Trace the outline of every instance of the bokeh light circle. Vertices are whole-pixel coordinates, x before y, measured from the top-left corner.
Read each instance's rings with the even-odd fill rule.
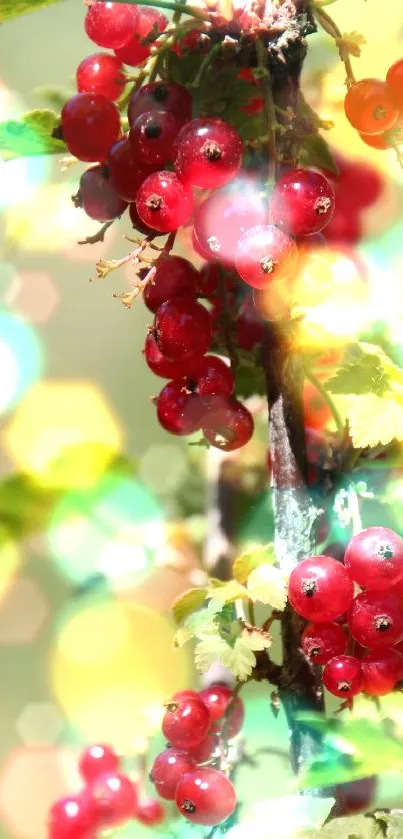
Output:
[[[0,414],[4,413],[17,405],[21,398],[40,377],[42,366],[42,353],[39,341],[35,331],[20,318],[5,311],[0,310]]]

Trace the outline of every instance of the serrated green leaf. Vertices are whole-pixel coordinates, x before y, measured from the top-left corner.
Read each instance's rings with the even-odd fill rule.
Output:
[[[327,169],[337,175],[339,171],[336,165],[328,143],[320,133],[308,134],[304,139],[299,156],[299,164],[306,167],[315,167]]]
[[[384,834],[379,823],[370,815],[358,815],[352,816],[337,818],[330,821],[319,830],[309,834],[310,839],[380,839]]]
[[[386,835],[387,839],[403,839],[403,810],[392,810],[390,811],[376,811],[372,814],[373,818],[379,825],[379,826],[386,827]]]
[[[187,617],[200,609],[204,605],[208,592],[207,588],[193,588],[186,591],[175,600],[172,606],[172,614],[177,625],[181,625]]]
[[[247,549],[235,559],[232,568],[233,576],[238,583],[243,584],[245,583],[250,573],[261,565],[266,564],[274,565],[276,560],[276,556],[273,543],[265,546],[255,546]]]
[[[352,441],[355,448],[372,448],[379,445],[385,446],[394,440],[403,441],[403,404],[395,400],[393,394],[387,397],[379,397],[374,394],[367,394],[356,396],[343,396],[334,397],[335,404],[347,418]]]
[[[52,133],[59,123],[59,116],[51,110],[35,110],[26,114],[20,119],[11,119],[0,123],[0,156],[7,161],[15,158],[58,153],[66,152],[66,146],[64,142],[52,137]]]
[[[6,21],[11,19],[53,4],[60,1],[58,0],[0,0],[0,23],[4,23]]]
[[[216,603],[219,603],[223,605],[227,603],[232,603],[241,598],[247,597],[247,590],[235,580],[230,580],[220,587],[214,586],[213,589],[208,592],[208,596]]]
[[[380,359],[375,355],[370,355],[362,352],[356,360],[345,364],[338,370],[335,376],[326,383],[326,389],[335,394],[358,394],[374,393],[379,396],[383,396],[388,391],[389,387],[388,378],[385,373]]]

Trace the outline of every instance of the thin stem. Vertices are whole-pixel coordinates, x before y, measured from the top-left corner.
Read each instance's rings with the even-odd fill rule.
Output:
[[[267,142],[268,158],[268,183],[274,185],[276,174],[277,151],[276,138],[276,130],[277,124],[275,107],[272,95],[271,79],[267,68],[267,64],[265,47],[261,38],[256,38],[256,50],[258,65],[262,72],[262,76],[260,83],[263,95],[263,104],[265,124],[268,138]]]
[[[343,44],[343,36],[341,31],[328,13],[324,11],[324,9],[310,4],[310,7],[314,15],[324,30],[334,39],[339,50],[340,57],[345,67],[347,76],[346,79],[346,84],[348,88],[355,84],[355,78],[348,49]]]
[[[238,361],[235,344],[234,343],[232,333],[232,323],[228,303],[227,289],[225,279],[225,272],[219,265],[218,270],[220,295],[223,307],[222,316],[222,323],[224,336],[231,364],[231,369],[234,374],[238,365]]]
[[[306,377],[314,386],[323,398],[330,410],[336,423],[337,430],[341,438],[344,438],[345,429],[343,421],[337,409],[327,391],[318,378],[313,374],[311,370],[305,369],[304,373]]]
[[[208,68],[212,62],[215,56],[221,51],[222,47],[222,43],[218,43],[213,46],[205,57],[201,64],[195,79],[192,84],[192,88],[199,88],[205,72]]]
[[[200,10],[187,5],[186,3],[176,3],[171,0],[146,0],[142,1],[141,5],[160,9],[161,8],[172,10],[175,12],[185,13],[198,19],[203,20],[208,19],[208,14],[204,13]],[[137,0],[115,0],[115,2],[122,3],[137,4]]]
[[[256,626],[256,619],[255,612],[254,603],[251,599],[248,602],[248,610],[249,622],[253,625],[251,626]]]

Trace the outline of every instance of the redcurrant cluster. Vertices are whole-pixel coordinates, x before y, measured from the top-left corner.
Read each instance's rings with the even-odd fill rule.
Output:
[[[221,765],[226,758],[227,743],[240,732],[244,717],[243,703],[226,685],[216,684],[197,692],[189,690],[177,692],[167,704],[162,726],[163,733],[170,745],[156,757],[149,777],[160,796],[167,800],[175,801],[179,812],[187,819],[196,824],[213,826],[226,820],[234,811],[236,804],[235,788]]]
[[[403,539],[392,530],[382,527],[372,527],[364,530],[349,541],[342,563],[328,556],[314,556],[302,560],[291,573],[289,583],[289,600],[297,613],[311,622],[304,630],[301,643],[303,651],[315,664],[324,665],[323,676],[324,685],[332,694],[349,700],[360,692],[373,696],[381,696],[391,692],[403,677],[403,659],[401,642],[403,638],[403,605],[401,597],[403,584]]]
[[[400,59],[389,68],[385,81],[372,78],[362,80],[351,85],[345,97],[345,112],[348,119],[366,144],[377,149],[384,150],[396,147],[402,144],[403,140],[403,59]]]
[[[48,839],[93,839],[101,832],[117,828],[134,819],[145,825],[153,826],[159,824],[165,817],[165,811],[157,799],[139,799],[137,787],[128,775],[121,771],[120,758],[110,746],[98,744],[88,747],[81,756],[79,763],[79,769],[85,785],[77,795],[70,795],[55,802],[49,812],[48,831]]]

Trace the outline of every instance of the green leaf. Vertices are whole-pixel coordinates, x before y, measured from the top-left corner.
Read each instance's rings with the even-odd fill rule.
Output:
[[[385,446],[394,440],[403,441],[403,404],[399,403],[392,395],[388,397],[379,397],[373,394],[333,397],[337,407],[346,415],[354,448],[372,448],[380,445]]]
[[[194,588],[188,590],[177,598],[172,605],[172,614],[177,625],[181,625],[187,617],[200,609],[204,605],[208,592],[208,590],[204,588]]]
[[[299,158],[299,164],[303,166],[323,168],[327,169],[337,175],[339,173],[329,146],[327,142],[320,133],[315,133],[307,135],[304,139]]]
[[[273,565],[276,560],[274,545],[270,544],[265,546],[256,546],[249,548],[234,560],[232,568],[233,576],[238,583],[244,584],[252,571],[264,564],[268,564]]]
[[[52,133],[59,123],[59,116],[51,110],[35,110],[26,114],[20,119],[11,119],[0,123],[0,156],[7,161],[15,158],[47,154],[62,153],[66,151],[65,143],[52,137]]]
[[[386,835],[387,839],[403,839],[403,810],[393,810],[391,811],[376,811],[372,814],[375,821],[379,823],[382,827],[386,828]]]
[[[0,23],[3,23],[8,20],[53,4],[60,1],[58,0],[0,0]]]
[[[186,87],[190,87],[197,75],[199,69],[204,57],[201,53],[192,50],[179,57],[174,51],[170,50],[165,53],[164,62],[164,72],[169,80],[183,85]]]
[[[345,362],[333,378],[327,382],[326,387],[331,393],[340,394],[355,394],[359,395],[370,393],[382,396],[388,392],[394,384],[403,387],[403,371],[395,365],[382,349],[376,345],[365,343],[350,346],[345,356]]]
[[[334,819],[325,824],[320,830],[309,834],[309,839],[381,839],[384,835],[380,825],[369,815],[357,815],[355,816],[343,817]]]
[[[256,394],[261,395],[265,393],[266,384],[265,379],[265,375],[259,359],[253,352],[237,350],[238,364],[236,372],[235,394],[239,397],[247,398]]]

